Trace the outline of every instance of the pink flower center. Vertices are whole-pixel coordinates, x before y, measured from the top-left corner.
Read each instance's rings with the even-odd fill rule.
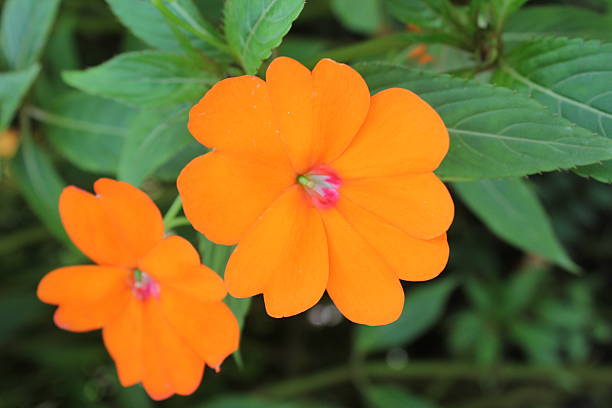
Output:
[[[160,287],[158,283],[149,275],[139,270],[135,269],[133,274],[132,287],[132,291],[135,296],[140,300],[146,300],[152,296],[159,299],[160,293]]]
[[[306,173],[297,177],[297,181],[304,189],[310,197],[314,206],[318,208],[325,209],[333,207],[338,200],[340,195],[339,191],[341,184],[341,179],[331,168],[324,166],[319,166]]]

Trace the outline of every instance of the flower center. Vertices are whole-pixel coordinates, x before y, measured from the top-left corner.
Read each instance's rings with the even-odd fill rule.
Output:
[[[141,300],[146,300],[152,296],[159,299],[160,291],[160,287],[158,283],[149,275],[137,269],[133,270],[132,292],[137,298]]]
[[[340,195],[339,191],[341,184],[341,179],[331,168],[324,166],[319,166],[305,174],[297,176],[297,181],[304,189],[311,199],[314,206],[318,208],[325,209],[333,207],[338,200]]]

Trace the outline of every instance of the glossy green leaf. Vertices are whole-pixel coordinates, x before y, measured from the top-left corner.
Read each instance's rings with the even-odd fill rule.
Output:
[[[30,66],[38,60],[48,36],[52,24],[56,16],[60,0],[6,0],[3,10],[0,29],[0,44],[4,58],[10,67],[14,69],[20,69]]]
[[[368,385],[364,391],[368,403],[368,407],[373,408],[386,408],[395,407],[418,408],[434,408],[438,406],[434,403],[416,396],[406,390],[405,390],[395,385],[384,384],[386,385]]]
[[[527,42],[513,50],[504,60],[496,77],[497,82],[513,88],[523,90],[556,113],[573,122],[602,136],[612,138],[612,90],[609,85],[612,81],[612,45],[593,41],[586,42],[579,39],[570,40],[563,38],[543,38]],[[612,182],[609,162],[605,168],[591,166],[577,170],[580,174],[596,177],[599,181]]]
[[[121,22],[133,32],[140,39],[152,47],[168,51],[178,51],[181,47],[180,43],[161,13],[148,1],[114,0],[106,0],[113,12]],[[181,4],[186,2],[181,0]]]
[[[65,184],[55,169],[50,159],[44,151],[36,145],[29,135],[22,133],[22,142],[20,150],[12,162],[12,170],[18,186],[28,204],[52,233],[57,237],[68,243],[69,241],[61,223],[58,208],[59,196]]]
[[[407,291],[405,305],[401,316],[396,322],[383,326],[369,326],[361,325],[356,327],[355,348],[358,352],[363,354],[408,344],[416,339],[437,323],[452,292],[456,285],[454,280],[447,278],[441,278],[429,283],[420,283],[410,286]]]
[[[119,164],[119,156],[128,134],[127,124],[135,114],[134,110],[114,101],[78,92],[74,91],[63,94],[48,111],[32,110],[31,114],[36,118],[46,123],[46,136],[53,146],[65,157],[78,167],[86,171],[116,175]]]
[[[377,32],[381,28],[383,23],[382,4],[380,0],[360,0],[358,8],[353,0],[331,0],[331,9],[343,25],[350,30],[357,32],[371,35]]]
[[[255,74],[263,61],[271,55],[272,49],[279,46],[284,36],[289,30],[293,21],[297,18],[304,6],[304,0],[252,0],[248,1],[236,0],[227,0],[225,8],[225,32],[229,45],[247,74]]]
[[[162,109],[143,110],[135,117],[128,130],[128,137],[121,153],[119,161],[118,178],[137,186],[141,184],[143,180],[187,145],[193,140],[187,129],[188,105],[178,105]]]
[[[505,27],[504,38],[505,42],[513,42],[524,41],[548,35],[553,35],[612,41],[612,16],[597,13],[587,9],[567,6],[537,6],[535,7],[526,7],[510,17]]]
[[[208,72],[202,59],[158,51],[142,51],[122,54],[96,67],[81,71],[65,71],[62,76],[67,83],[86,92],[96,95],[112,98],[127,104],[146,107],[168,105],[184,102],[191,102],[200,98],[204,93],[218,78]]]
[[[576,271],[577,267],[571,260],[556,237],[550,221],[543,207],[535,194],[526,183],[520,179],[501,179],[499,180],[485,180],[474,182],[463,182],[454,184],[454,188],[464,203],[499,237],[511,244],[526,251],[538,254],[571,271]]]
[[[363,63],[356,66],[368,83],[373,93],[391,87],[399,87],[411,90],[428,102],[441,116],[449,131],[451,139],[450,151],[436,173],[446,180],[459,181],[518,176],[594,163],[600,160],[612,159],[612,144],[610,140],[594,134],[550,113],[547,108],[526,96],[501,87],[495,87],[478,82],[413,70],[400,66],[382,63]]]
[[[40,66],[36,64],[24,70],[0,73],[0,131],[9,126],[11,121],[20,105],[23,98],[34,81],[40,70]]]

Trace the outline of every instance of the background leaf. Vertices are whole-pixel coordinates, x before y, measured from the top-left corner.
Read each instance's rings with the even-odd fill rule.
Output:
[[[58,10],[60,0],[6,0],[3,10],[0,31],[0,43],[4,57],[9,66],[14,69],[21,69],[29,66],[37,61],[49,34],[50,29]]]
[[[29,205],[51,232],[66,243],[70,242],[64,230],[60,220],[58,206],[59,195],[65,186],[65,184],[53,166],[47,154],[36,145],[29,135],[22,133],[22,145],[17,155],[12,162],[12,168],[14,176],[23,195]]]
[[[178,105],[162,109],[142,110],[134,119],[128,130],[128,136],[120,156],[119,162],[118,179],[137,186],[141,184],[143,180],[187,145],[193,140],[186,127],[189,105]]]
[[[563,119],[552,115],[545,107],[523,95],[514,93],[510,90],[477,82],[412,70],[401,66],[383,63],[363,63],[356,66],[368,83],[373,94],[389,87],[399,87],[411,90],[428,102],[441,116],[449,131],[451,139],[450,151],[436,172],[441,177],[447,180],[461,181],[525,175],[562,168],[568,168],[612,158],[612,143],[607,139],[575,126]]]
[[[304,6],[304,0],[251,0],[247,2],[239,0],[227,0],[225,8],[225,32],[228,42],[247,74],[255,74],[264,59],[268,58],[271,54],[271,50],[280,44],[284,36],[289,30],[293,21],[297,18]]]
[[[81,169],[93,172],[116,175],[119,164],[119,156],[128,134],[126,126],[129,121],[135,114],[134,110],[114,101],[78,92],[72,91],[61,96],[48,112],[33,110],[30,114],[46,121],[47,136],[52,145],[64,156]]]
[[[40,70],[39,64],[35,64],[30,67],[23,70],[4,73],[0,73],[0,131],[9,126],[12,119],[24,96],[34,81]]]
[[[549,219],[545,211],[534,192],[521,179],[502,179],[498,180],[485,180],[474,182],[463,182],[454,184],[454,188],[466,205],[498,236],[511,244],[527,251],[536,253],[549,259],[561,266],[571,271],[576,271],[577,267],[568,256],[556,237]]]
[[[454,279],[446,278],[434,281],[428,284],[421,283],[409,288],[406,297],[404,308],[402,314],[396,322],[383,326],[370,326],[360,325],[356,327],[355,348],[358,352],[363,354],[386,349],[395,346],[401,346],[409,343],[424,333],[435,324],[442,314],[449,297],[456,285]]]
[[[504,36],[504,42],[513,42],[524,41],[539,37],[550,35],[558,35],[572,37],[578,37],[586,39],[596,39],[606,41],[612,40],[612,17],[591,11],[587,9],[568,6],[556,6],[543,6],[527,7],[519,11],[510,17],[505,27]]]
[[[595,41],[586,42],[579,39],[570,40],[563,38],[544,38],[527,42],[513,50],[504,60],[496,79],[498,83],[517,89],[525,90],[531,96],[550,108],[554,112],[581,126],[605,137],[612,138],[612,90],[604,85],[612,83],[612,44],[605,44]],[[604,169],[593,166],[580,170],[579,173],[596,177],[599,181],[612,182],[612,164],[608,163]]]
[[[373,34],[382,27],[383,21],[382,5],[380,0],[360,0],[358,8],[353,0],[331,0],[331,6],[332,10],[337,17],[344,26],[353,31],[366,34]]]
[[[442,1],[438,0],[385,0],[385,4],[390,13],[400,21],[407,24],[411,24],[426,28],[439,28],[443,26],[443,20],[436,7],[432,7],[432,4],[436,5]]]
[[[122,54],[99,66],[82,71],[67,71],[63,73],[63,77],[67,83],[86,92],[96,95],[112,98],[127,104],[136,105],[145,107],[167,105],[197,100],[218,78],[209,72],[203,60],[199,58],[183,56],[167,52],[153,51],[142,51]]]

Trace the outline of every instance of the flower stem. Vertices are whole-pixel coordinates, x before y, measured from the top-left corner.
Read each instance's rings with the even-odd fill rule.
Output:
[[[186,220],[183,216],[179,219],[175,220],[182,207],[182,202],[179,194],[177,196],[164,216],[163,220],[164,226],[166,230],[171,229],[171,227],[177,226],[175,221]]]

